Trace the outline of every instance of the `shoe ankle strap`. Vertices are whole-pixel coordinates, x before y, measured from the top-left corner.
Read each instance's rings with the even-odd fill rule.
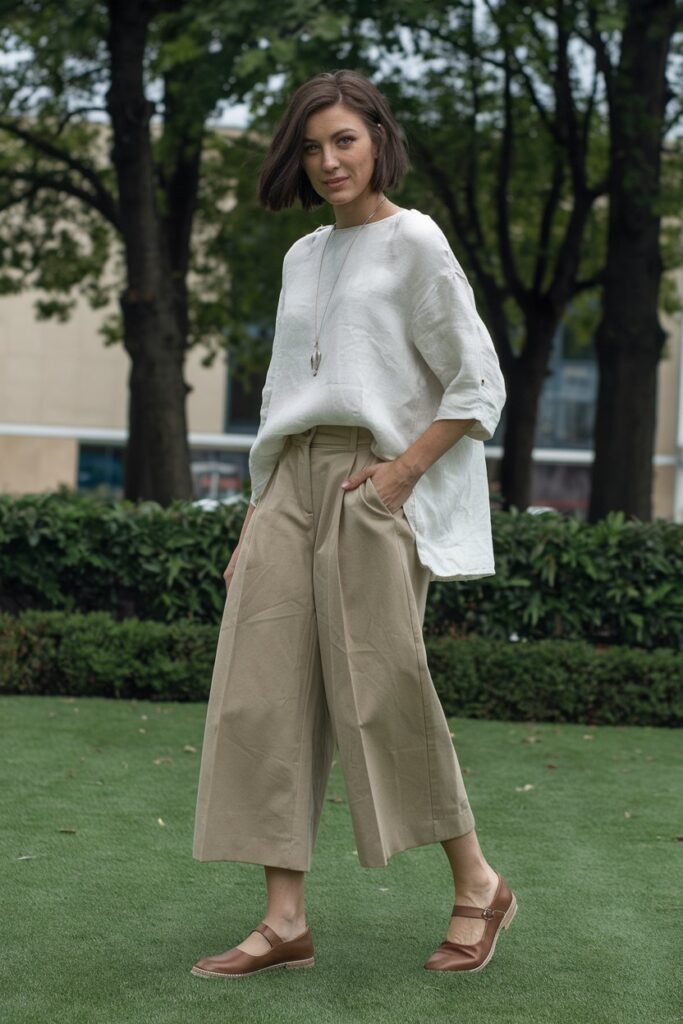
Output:
[[[459,905],[455,904],[451,916],[461,916],[473,918],[479,918],[490,919],[497,915],[504,916],[505,911],[495,909],[489,906],[484,908],[479,908],[466,905]]]
[[[267,940],[270,944],[271,948],[283,942],[280,936],[275,933],[273,929],[264,922],[261,922],[259,925],[251,930],[259,932],[264,935]]]

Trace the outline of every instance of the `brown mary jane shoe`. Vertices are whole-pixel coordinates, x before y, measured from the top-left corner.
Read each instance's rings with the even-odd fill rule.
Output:
[[[287,968],[310,967],[314,965],[314,949],[309,928],[293,939],[283,940],[263,921],[253,930],[262,933],[271,945],[270,949],[259,955],[250,954],[236,947],[216,956],[210,956],[200,959],[191,969],[191,973],[200,977],[217,978],[242,977],[251,974],[280,967]]]
[[[488,907],[482,908],[456,904],[453,908],[452,916],[462,916],[486,919],[486,924],[484,932],[480,940],[473,944],[463,944],[446,940],[437,947],[423,966],[428,970],[443,971],[461,971],[474,972],[483,969],[492,958],[501,927],[508,928],[517,910],[517,900],[503,877],[497,872],[499,880],[497,890]]]

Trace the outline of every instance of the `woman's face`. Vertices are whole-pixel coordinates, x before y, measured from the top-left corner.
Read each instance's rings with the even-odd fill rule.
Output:
[[[362,119],[353,111],[338,103],[310,115],[306,123],[302,157],[302,165],[313,187],[318,194],[334,206],[344,205],[369,194],[369,184],[374,168],[377,150]],[[332,180],[338,178],[346,180],[333,187]]]

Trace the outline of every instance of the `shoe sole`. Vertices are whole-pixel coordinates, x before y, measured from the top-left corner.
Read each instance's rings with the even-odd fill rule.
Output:
[[[517,901],[513,892],[511,903],[502,920],[501,925],[496,932],[490,949],[487,956],[482,963],[473,968],[462,968],[455,971],[444,971],[439,973],[475,973],[482,970],[490,961],[494,954],[498,938],[503,928],[507,929],[512,921],[517,910]],[[433,969],[427,968],[431,971]]]
[[[273,964],[250,971],[237,973],[219,972],[213,972],[202,969],[195,966],[191,967],[191,973],[197,976],[208,978],[224,979],[244,977],[270,970],[280,968],[302,968],[315,966],[315,957]]]

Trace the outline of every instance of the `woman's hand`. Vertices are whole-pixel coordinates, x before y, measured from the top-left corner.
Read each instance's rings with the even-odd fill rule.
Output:
[[[380,498],[390,512],[394,513],[402,506],[412,491],[419,476],[412,472],[398,459],[378,463],[368,466],[349,476],[342,484],[343,490],[351,490],[358,486],[368,477],[373,476],[373,484]]]
[[[232,579],[239,555],[241,540],[236,546],[232,553],[230,560],[223,574],[227,590]]]

